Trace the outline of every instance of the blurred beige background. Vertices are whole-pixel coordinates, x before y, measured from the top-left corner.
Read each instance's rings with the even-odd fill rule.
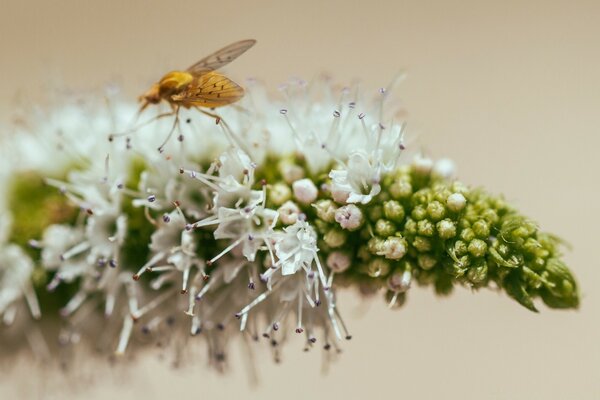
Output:
[[[326,69],[341,83],[360,77],[372,91],[386,84],[399,69],[407,70],[408,77],[398,90],[409,113],[409,131],[433,157],[449,156],[457,162],[461,180],[500,192],[545,228],[567,239],[574,247],[566,257],[581,283],[582,305],[578,312],[553,311],[542,307],[540,315],[532,314],[504,296],[489,292],[473,294],[463,288],[447,299],[436,299],[431,292],[414,288],[403,311],[389,311],[381,300],[361,306],[351,292],[343,295],[342,303],[354,336],[339,361],[322,375],[320,351],[304,354],[300,344],[286,346],[283,365],[273,365],[267,352],[257,354],[261,384],[251,389],[240,354],[230,374],[221,377],[203,367],[205,360],[198,360],[198,367],[175,371],[151,357],[132,370],[100,374],[95,383],[84,389],[56,391],[44,375],[27,368],[26,362],[0,376],[0,398],[48,397],[123,398],[223,398],[292,399],[319,398],[494,399],[600,399],[600,259],[599,255],[600,89],[600,2],[596,1],[339,1],[168,1],[0,0],[0,121],[8,122],[14,100],[21,94],[32,95],[57,83],[73,89],[96,88],[115,80],[134,96],[168,69],[185,66],[223,45],[242,38],[256,38],[259,44],[228,69],[233,77],[262,76],[272,87],[291,76],[310,77]]]

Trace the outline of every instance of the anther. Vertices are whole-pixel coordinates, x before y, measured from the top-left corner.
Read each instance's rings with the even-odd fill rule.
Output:
[[[336,118],[340,117],[340,112],[337,110],[336,109],[333,113],[333,116]]]
[[[90,216],[94,214],[92,209],[88,208],[85,210],[88,215],[90,215]]]
[[[151,195],[149,196],[148,196],[147,200],[152,203],[153,202],[157,201],[156,200],[156,196],[155,195]]]
[[[361,120],[365,117],[365,114],[361,112],[361,113],[358,114],[358,118]]]
[[[171,220],[170,216],[168,214],[164,214],[162,218],[165,223],[169,223]]]
[[[287,114],[288,110],[286,109],[281,109],[280,112],[280,114],[285,115]]]

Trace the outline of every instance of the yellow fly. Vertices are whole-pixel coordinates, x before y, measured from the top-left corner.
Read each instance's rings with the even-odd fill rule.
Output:
[[[153,120],[170,115],[175,115],[175,121],[172,129],[164,143],[158,148],[161,152],[166,143],[179,123],[178,113],[181,107],[188,109],[193,107],[206,114],[216,119],[219,124],[220,118],[216,115],[200,108],[215,108],[231,104],[241,99],[244,94],[243,88],[221,73],[216,70],[230,63],[254,45],[256,41],[251,39],[235,42],[207,56],[183,71],[176,70],[166,74],[145,93],[139,97],[141,104],[138,115],[150,105],[159,103],[164,100],[172,107],[171,112],[157,115]]]

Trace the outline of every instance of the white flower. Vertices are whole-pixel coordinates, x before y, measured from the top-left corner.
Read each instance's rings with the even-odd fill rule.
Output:
[[[306,221],[298,220],[295,224],[285,228],[283,233],[279,234],[275,244],[275,253],[278,259],[277,266],[280,266],[283,275],[291,275],[302,269],[310,273],[313,262],[317,256],[318,249],[316,244],[317,238],[315,231]]]
[[[370,202],[374,196],[380,193],[381,189],[380,182],[380,166],[372,164],[367,155],[361,151],[356,151],[351,153],[347,162],[345,168],[332,170],[329,175],[332,180],[332,186],[331,190],[335,200],[344,203],[360,203],[365,204]]]

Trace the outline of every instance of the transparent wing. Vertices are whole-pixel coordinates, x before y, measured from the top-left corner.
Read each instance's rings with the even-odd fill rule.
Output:
[[[215,71],[210,71],[198,77],[187,86],[185,90],[171,97],[172,101],[188,105],[206,107],[210,108],[224,106],[235,102],[241,99],[244,94],[243,88],[225,76]]]
[[[256,40],[251,39],[249,40],[244,40],[233,43],[204,58],[188,68],[187,71],[195,75],[197,75],[223,67],[241,55],[256,43]]]

